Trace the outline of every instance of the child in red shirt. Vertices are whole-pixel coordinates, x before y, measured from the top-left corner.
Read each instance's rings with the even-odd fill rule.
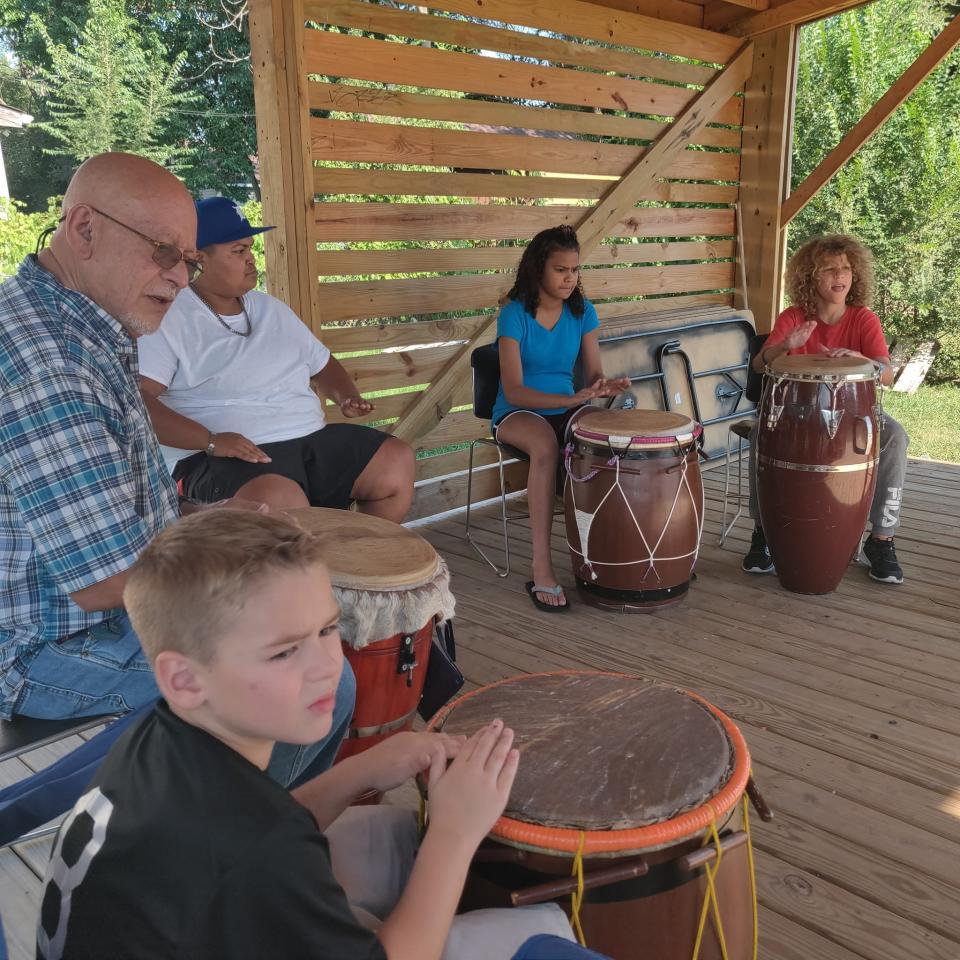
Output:
[[[787,290],[793,305],[780,314],[765,344],[752,361],[755,372],[762,373],[767,365],[783,354],[826,354],[830,356],[861,356],[879,365],[881,385],[890,386],[894,380],[888,349],[878,316],[868,307],[873,295],[873,269],[871,252],[850,235],[830,235],[811,239],[791,258],[786,271]],[[900,424],[885,414],[880,434],[880,456],[875,493],[870,513],[872,532],[863,544],[872,579],[886,583],[903,583],[903,573],[896,556],[893,540],[899,521],[909,439]],[[756,523],[751,545],[742,565],[747,573],[770,573],[775,569],[759,519],[755,485],[755,441],[751,437],[750,512]]]

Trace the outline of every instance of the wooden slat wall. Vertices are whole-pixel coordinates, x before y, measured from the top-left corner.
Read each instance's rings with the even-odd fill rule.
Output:
[[[438,0],[413,12],[362,0],[306,0],[303,51],[313,188],[315,195],[307,231],[311,270],[321,287],[311,326],[341,359],[365,394],[377,393],[377,418],[386,429],[486,322],[508,288],[525,242],[543,227],[580,221],[735,53],[738,41],[693,27],[595,7],[580,0],[516,3],[500,0]],[[732,303],[735,274],[734,213],[739,190],[742,96],[733,97],[670,166],[668,174],[637,197],[637,206],[610,229],[604,244],[585,259],[584,288],[603,319],[674,307]],[[462,505],[465,488],[463,451],[433,452],[485,434],[487,426],[471,416],[469,383],[464,383],[447,418],[414,446],[433,455],[418,463],[417,517]],[[523,484],[523,464],[510,470],[510,481]],[[478,489],[492,489],[491,475],[481,478]]]

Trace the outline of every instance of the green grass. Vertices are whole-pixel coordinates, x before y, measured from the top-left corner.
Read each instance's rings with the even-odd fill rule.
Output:
[[[883,406],[886,411],[903,425],[910,437],[909,456],[923,457],[960,463],[960,387],[950,384],[934,386],[922,385],[914,395],[885,390],[883,394]]]

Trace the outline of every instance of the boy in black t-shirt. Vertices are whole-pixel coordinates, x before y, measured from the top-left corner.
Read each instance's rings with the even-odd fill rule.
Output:
[[[337,606],[314,538],[285,520],[248,512],[210,511],[193,515],[169,527],[145,550],[131,572],[123,597],[165,700],[115,744],[93,782],[62,826],[47,870],[38,933],[37,958],[175,958],[197,960],[289,957],[293,960],[437,960],[442,954],[472,854],[504,808],[519,763],[512,732],[496,721],[467,741],[440,734],[403,733],[338,765],[290,794],[264,773],[274,741],[311,744],[328,732],[342,661]],[[444,957],[506,960],[531,933],[548,932],[571,938],[560,908],[550,905],[522,911],[480,911],[458,919]],[[431,825],[413,862],[415,839],[411,814],[391,808],[355,813],[334,822],[353,797],[368,789],[390,790],[425,769],[431,797]],[[374,875],[377,895],[348,897],[331,868],[331,845],[339,873]],[[386,878],[356,852],[364,843],[383,864]],[[332,824],[330,844],[322,831]]]

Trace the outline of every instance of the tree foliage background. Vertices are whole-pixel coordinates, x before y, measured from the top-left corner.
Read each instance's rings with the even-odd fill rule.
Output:
[[[942,378],[960,378],[960,51],[955,50],[793,221],[789,234],[790,253],[814,234],[837,231],[857,234],[872,250],[876,258],[878,286],[875,306],[889,337],[939,337],[943,349],[933,371]],[[958,10],[958,5],[936,0],[878,0],[872,4],[801,29],[792,183],[796,187],[898,78]]]
[[[245,32],[245,0],[79,0],[0,0],[0,42],[12,55],[12,62],[0,68],[0,99],[35,116],[35,123],[5,140],[4,147],[11,193],[31,211],[46,210],[48,198],[62,193],[77,162],[90,153],[108,148],[133,150],[171,162],[193,192],[212,187],[240,200],[260,195],[255,172],[256,137],[248,39]]]

